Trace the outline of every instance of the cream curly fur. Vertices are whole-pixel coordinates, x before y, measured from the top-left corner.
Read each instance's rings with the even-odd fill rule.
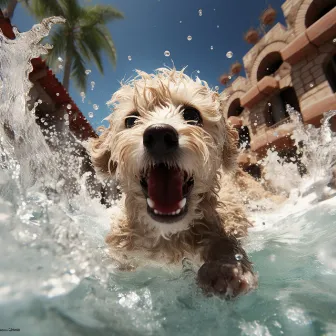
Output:
[[[123,84],[108,103],[114,110],[108,118],[109,128],[103,128],[100,137],[90,141],[90,151],[93,163],[99,173],[103,175],[115,175],[121,186],[124,194],[121,204],[122,210],[118,218],[114,218],[111,230],[106,240],[114,257],[142,255],[148,258],[157,259],[164,258],[175,263],[185,256],[199,256],[202,260],[202,249],[214,237],[226,234],[232,234],[238,237],[246,236],[250,223],[247,219],[242,205],[233,201],[237,194],[233,184],[227,183],[221,186],[221,176],[235,171],[237,132],[225,122],[220,106],[218,94],[210,89],[207,83],[198,79],[194,80],[186,75],[183,70],[160,68],[152,75],[138,70],[134,80]],[[145,128],[156,123],[165,123],[174,127],[179,135],[179,159],[165,162],[171,166],[176,166],[194,178],[194,187],[188,199],[188,212],[182,220],[169,225],[156,222],[147,214],[146,200],[140,185],[141,172],[151,167],[154,163],[151,157],[147,154],[142,141]],[[192,106],[200,112],[203,120],[203,127],[192,125],[185,121],[181,113],[183,106]],[[136,111],[140,114],[134,127],[125,129],[125,118]]]

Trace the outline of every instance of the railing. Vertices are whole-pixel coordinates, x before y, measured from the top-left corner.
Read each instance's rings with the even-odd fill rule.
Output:
[[[272,125],[267,128],[269,129],[273,129],[279,127],[281,125],[288,123],[292,122],[291,121],[290,117],[288,117],[286,118],[281,120],[275,124]]]

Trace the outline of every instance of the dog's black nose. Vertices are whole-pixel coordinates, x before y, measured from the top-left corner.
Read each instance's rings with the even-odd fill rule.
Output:
[[[178,134],[176,130],[171,126],[167,124],[155,124],[148,127],[145,131],[143,135],[143,143],[146,148],[151,154],[156,155],[164,155],[172,152],[178,148]]]

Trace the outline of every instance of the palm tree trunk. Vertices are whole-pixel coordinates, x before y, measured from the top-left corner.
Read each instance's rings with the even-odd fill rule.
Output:
[[[67,46],[64,68],[63,83],[64,88],[68,91],[69,89],[70,77],[71,73],[72,57],[72,46],[71,41]]]
[[[15,10],[18,3],[18,1],[16,0],[10,0],[10,1],[7,6],[7,7],[4,12],[4,16],[7,18],[12,18]]]

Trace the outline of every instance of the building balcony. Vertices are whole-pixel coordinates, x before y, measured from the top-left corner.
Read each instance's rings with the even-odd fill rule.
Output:
[[[274,77],[268,76],[266,76],[263,78],[253,87],[241,98],[241,105],[247,108],[251,108],[256,104],[270,95],[270,94],[279,89],[279,82]]]
[[[235,128],[240,128],[243,124],[243,122],[241,118],[234,116],[232,116],[227,119],[230,124]]]
[[[336,94],[333,94],[316,102],[315,102],[303,109],[302,114],[303,120],[305,124],[312,124],[316,126],[320,126],[321,124],[321,120],[323,117],[324,113],[332,110],[336,110]],[[331,121],[332,129],[334,132],[335,130],[336,119],[334,116]]]
[[[334,38],[335,38],[336,24],[336,7],[335,7],[316,22],[308,28],[287,46],[281,51],[281,53],[283,60],[293,65],[297,63],[302,60],[302,58],[315,51],[317,47]]]
[[[278,123],[268,128],[267,128],[265,132],[261,134],[256,136],[251,142],[251,150],[255,152],[259,155],[265,155],[268,149],[272,147],[278,150],[284,150],[282,149],[293,147],[294,143],[291,136],[295,127],[292,123],[288,122],[291,120],[287,118]]]

